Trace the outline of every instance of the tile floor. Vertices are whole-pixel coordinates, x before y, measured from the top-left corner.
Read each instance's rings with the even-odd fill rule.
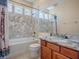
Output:
[[[41,59],[39,58],[31,58],[29,54],[23,54],[19,55],[8,59]]]

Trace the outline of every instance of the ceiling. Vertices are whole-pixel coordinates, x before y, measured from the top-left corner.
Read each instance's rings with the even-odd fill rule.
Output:
[[[30,2],[35,2],[37,0],[24,0]]]
[[[65,0],[37,0],[35,4],[34,2],[34,7],[38,8],[39,6],[39,9],[44,9],[48,8],[52,6],[56,6],[64,1]]]
[[[23,3],[22,2],[25,4],[28,4],[26,3],[31,4],[32,4],[32,6],[38,9],[38,8],[41,9],[48,9],[46,8],[50,9],[54,7],[52,6],[56,6],[65,0],[13,0],[15,1]]]

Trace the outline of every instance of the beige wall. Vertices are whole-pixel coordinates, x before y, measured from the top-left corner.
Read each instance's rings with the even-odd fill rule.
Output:
[[[58,0],[36,0],[36,1],[33,6],[36,8],[38,8],[39,5],[39,9],[44,9],[49,8],[47,7],[54,5],[52,4],[58,3]]]
[[[79,0],[64,0],[64,3],[57,6],[55,12],[58,17],[58,30],[59,34],[65,34],[63,33],[74,34],[79,34]]]

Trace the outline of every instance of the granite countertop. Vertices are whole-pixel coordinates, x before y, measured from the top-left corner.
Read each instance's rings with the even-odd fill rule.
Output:
[[[50,36],[46,37],[42,36],[44,37],[39,37],[42,38],[44,40],[49,41],[47,42],[55,43],[62,46],[73,49],[77,51],[79,51],[79,38],[77,43],[77,40],[75,41],[71,39],[66,39],[59,37],[55,36],[49,37]]]

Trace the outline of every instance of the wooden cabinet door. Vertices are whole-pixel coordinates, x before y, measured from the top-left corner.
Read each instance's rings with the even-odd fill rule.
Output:
[[[41,44],[42,46],[46,46],[46,41],[45,40],[41,40]]]
[[[53,57],[51,58],[56,59],[71,59],[67,57],[56,52],[53,52]]]
[[[79,59],[79,52],[73,50],[63,47],[61,47],[61,52],[60,53],[71,58],[72,59]]]
[[[41,49],[41,59],[51,59],[51,50],[48,48],[44,46],[42,46]]]

